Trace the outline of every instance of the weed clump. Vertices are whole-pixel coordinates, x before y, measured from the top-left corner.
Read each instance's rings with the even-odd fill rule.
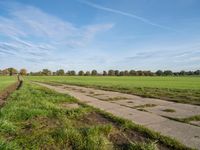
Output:
[[[173,109],[165,109],[161,111],[167,112],[171,112],[172,113],[177,111]]]

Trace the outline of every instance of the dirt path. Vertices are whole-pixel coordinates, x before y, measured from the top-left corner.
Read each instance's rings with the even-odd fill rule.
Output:
[[[178,118],[182,118],[195,115],[200,113],[200,106],[196,106],[187,104],[179,104],[172,102],[164,101],[156,99],[144,98],[132,95],[115,92],[99,90],[94,89],[90,88],[86,88],[77,86],[64,85],[60,86],[52,86],[47,84],[41,83],[36,83],[38,84],[54,90],[61,93],[66,93],[71,95],[83,102],[100,109],[113,114],[120,117],[131,120],[135,123],[140,125],[144,125],[146,127],[161,133],[163,135],[169,136],[175,138],[184,144],[190,147],[200,149],[200,127],[184,123],[179,122],[166,118],[168,116],[173,116]]]
[[[4,90],[0,92],[0,108],[5,104],[6,100],[7,97],[13,92],[17,89],[19,89],[22,83],[21,82],[17,82],[9,86]]]

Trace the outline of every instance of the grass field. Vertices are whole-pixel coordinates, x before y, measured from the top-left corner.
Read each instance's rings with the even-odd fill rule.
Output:
[[[187,103],[200,105],[200,77],[194,77],[196,76],[190,77],[137,77],[99,77],[71,76],[51,76],[47,77],[41,76],[39,77],[33,76],[31,77],[27,77],[27,79],[36,81],[60,83],[78,85],[92,87],[108,90],[118,91],[127,93],[134,94],[146,97],[158,98],[183,103]]]
[[[0,111],[0,149],[7,149],[11,150],[26,149],[75,149],[79,150],[86,149],[90,150],[97,149],[101,150],[105,149],[124,149],[153,150],[157,147],[161,149],[187,149],[176,141],[166,137],[164,137],[159,134],[125,120],[118,118],[86,105],[79,102],[74,98],[64,94],[60,94],[39,86],[34,85],[25,82],[20,90],[15,91],[8,99],[6,104]],[[74,109],[70,109],[66,106],[73,103],[79,104],[79,107]]]
[[[13,83],[17,81],[16,77],[4,76],[0,76],[0,91],[1,91]]]

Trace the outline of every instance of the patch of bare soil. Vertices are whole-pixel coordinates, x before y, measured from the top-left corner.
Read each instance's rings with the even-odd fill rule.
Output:
[[[111,142],[114,143],[116,148],[121,149],[127,149],[128,147],[128,145],[130,142],[124,134],[121,133],[123,132],[117,132],[110,134],[110,136],[109,137]]]
[[[90,125],[99,124],[112,124],[114,123],[110,120],[109,120],[102,115],[96,112],[91,112],[93,113],[90,113],[79,120],[82,121],[84,123],[86,123]]]
[[[32,136],[34,132],[36,133],[37,131],[37,133],[41,132],[45,132],[45,131],[54,129],[60,126],[60,124],[58,120],[52,118],[42,117],[35,117],[31,119],[24,122],[23,123],[21,132],[17,134],[14,133],[6,135],[6,139],[11,141],[12,140],[16,138],[16,136],[20,134],[21,135],[28,135]]]
[[[93,125],[104,124],[102,125],[111,124],[113,125],[115,130],[109,135],[109,139],[116,147],[116,149],[127,149],[131,142],[150,142],[150,139],[144,136],[143,134],[133,130],[129,129],[123,129],[115,122],[109,118],[107,118],[103,115],[99,113],[95,112],[92,112],[88,114],[80,119],[79,121],[83,122],[84,124]],[[163,145],[158,143],[157,145],[158,149],[165,150],[166,150],[170,149]]]
[[[0,106],[1,108],[4,104],[8,96],[16,90],[17,90],[22,86],[22,82],[17,82],[11,85],[1,92],[0,93]]]
[[[80,105],[76,103],[63,103],[59,105],[63,108],[70,109],[75,109],[80,107]]]
[[[58,125],[59,127],[59,123],[58,120],[52,118],[42,117],[35,117],[25,122],[24,123],[22,130],[23,133],[30,134],[33,132],[38,131],[36,130],[41,130],[41,131],[46,129],[50,129],[49,130],[57,127]],[[37,129],[36,127],[35,123],[36,125],[37,123]]]

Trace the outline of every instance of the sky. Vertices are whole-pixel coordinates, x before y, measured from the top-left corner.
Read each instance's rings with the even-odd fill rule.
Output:
[[[150,70],[155,71],[159,69],[164,70],[169,69],[174,71],[187,70],[195,70],[200,69],[200,0],[0,0],[0,69],[10,67],[14,67],[18,69],[25,68],[29,71],[38,71],[45,68],[52,70],[64,69],[66,70],[89,70],[96,69],[99,71],[112,69],[125,70]]]

